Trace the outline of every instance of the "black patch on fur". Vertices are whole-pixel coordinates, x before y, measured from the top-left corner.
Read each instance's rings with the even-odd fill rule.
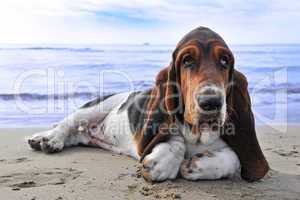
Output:
[[[99,97],[93,100],[86,103],[82,106],[81,105],[80,109],[88,108],[96,105],[112,96],[116,94],[111,94],[109,95],[105,95],[101,97]]]
[[[147,91],[140,92],[133,96],[131,100],[132,102],[128,107],[127,111],[130,124],[131,131],[134,133],[139,130],[141,130],[145,122],[146,117],[147,117],[146,113],[147,105],[149,101],[151,93],[151,90],[145,90]]]
[[[151,96],[151,91],[153,90],[148,90],[143,92],[142,92],[135,96],[133,100],[134,104],[133,102],[128,108],[128,115],[130,124],[130,128],[133,134],[137,133],[143,129],[147,119],[148,113],[147,107]],[[149,141],[156,136],[155,135],[159,132],[159,126],[164,122],[165,122],[167,115],[161,109],[160,111],[160,106],[158,106],[152,115],[151,120],[151,121],[147,123],[148,127],[146,127],[141,143],[142,146],[146,146],[148,141]],[[167,138],[170,135],[166,135]]]
[[[141,91],[136,91],[138,92],[133,92],[128,96],[127,100],[123,103],[122,104],[119,109],[118,112],[119,113],[125,110],[125,109],[129,109],[127,108],[134,103],[135,103],[135,96],[141,93]]]

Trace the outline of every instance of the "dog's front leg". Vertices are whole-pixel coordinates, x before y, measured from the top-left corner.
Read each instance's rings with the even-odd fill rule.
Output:
[[[143,161],[142,176],[148,181],[163,181],[167,179],[175,179],[178,174],[180,166],[184,158],[185,153],[185,149],[184,139],[180,136],[171,136],[170,140],[167,142],[157,144],[153,149],[151,153],[146,156]]]
[[[190,180],[213,180],[223,178],[230,177],[238,173],[240,168],[240,164],[239,160],[237,156],[229,147],[227,147],[215,152],[207,152],[200,154],[195,155],[191,158],[184,161],[181,166],[181,174],[183,178]]]

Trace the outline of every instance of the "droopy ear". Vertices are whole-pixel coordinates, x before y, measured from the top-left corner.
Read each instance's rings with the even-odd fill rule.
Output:
[[[222,137],[227,144],[233,149],[238,156],[241,164],[241,174],[242,178],[250,182],[258,180],[264,177],[269,170],[269,166],[266,160],[260,147],[256,136],[255,127],[255,123],[253,114],[251,108],[251,104],[249,94],[247,89],[248,85],[246,77],[241,73],[235,70],[234,70],[232,79],[233,83],[231,86],[230,91],[227,97],[228,113],[228,119],[224,126]]]
[[[169,130],[171,125],[174,121],[176,112],[178,112],[181,106],[179,104],[179,96],[177,83],[176,78],[175,67],[171,64],[159,72],[156,78],[155,86],[152,89],[150,98],[147,104],[146,113],[146,118],[143,127],[141,131],[137,136],[138,146],[138,152],[141,157],[141,161],[148,154],[150,153],[156,144],[165,141],[169,138],[170,134]]]

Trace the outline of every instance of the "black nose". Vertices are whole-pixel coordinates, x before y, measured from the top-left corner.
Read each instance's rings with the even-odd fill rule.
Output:
[[[197,99],[198,100],[198,104],[202,110],[207,111],[217,111],[221,110],[222,107],[224,102],[223,103],[223,99],[222,94],[220,94],[212,90],[208,91],[206,91],[199,95]]]

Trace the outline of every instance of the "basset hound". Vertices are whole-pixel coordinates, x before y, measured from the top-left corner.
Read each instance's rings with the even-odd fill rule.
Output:
[[[49,153],[61,152],[65,147],[80,145],[96,146],[115,153],[128,155],[142,162],[142,175],[148,181],[162,181],[180,176],[189,180],[213,180],[240,174],[242,178],[248,181],[255,181],[261,179],[270,168],[261,150],[256,136],[254,119],[247,87],[247,80],[243,74],[234,69],[234,56],[222,38],[216,33],[206,27],[199,27],[187,34],[178,44],[172,56],[172,60],[169,65],[158,73],[153,87],[146,91],[115,94],[94,100],[86,104],[51,129],[34,135],[27,141],[33,149]]]

